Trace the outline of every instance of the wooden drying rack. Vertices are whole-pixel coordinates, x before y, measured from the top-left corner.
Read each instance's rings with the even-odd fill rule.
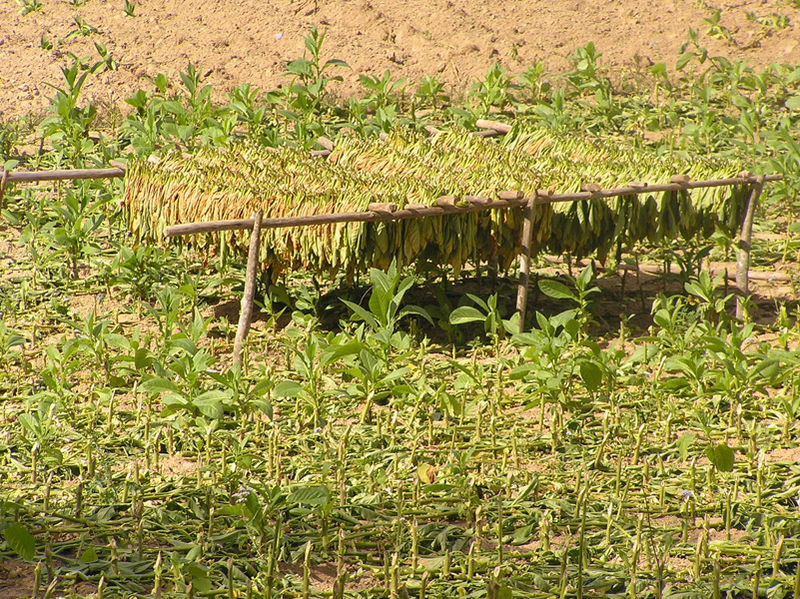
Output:
[[[261,210],[254,213],[251,218],[181,224],[165,227],[164,236],[171,237],[231,230],[251,230],[245,284],[233,354],[234,363],[241,366],[243,345],[252,320],[259,255],[261,229],[332,224],[337,223],[382,222],[447,215],[463,214],[495,209],[525,208],[519,262],[520,274],[515,308],[520,315],[520,328],[524,327],[530,278],[530,264],[534,217],[536,206],[554,203],[582,201],[648,193],[740,185],[750,186],[739,236],[736,276],[736,286],[739,292],[736,311],[737,319],[744,316],[743,298],[748,294],[750,256],[753,222],[756,207],[765,183],[782,179],[781,175],[753,176],[745,172],[733,178],[699,181],[692,181],[685,175],[675,175],[667,184],[651,184],[644,182],[631,182],[626,187],[604,190],[595,184],[584,185],[579,193],[556,194],[551,191],[539,190],[527,197],[520,191],[500,192],[496,200],[475,196],[443,196],[437,199],[434,206],[408,205],[402,208],[390,203],[372,203],[367,211],[274,218],[263,218]],[[113,168],[105,169],[62,170],[32,172],[0,171],[0,207],[6,183],[111,178],[125,177],[125,165],[112,162]],[[478,119],[476,125],[480,130],[476,134],[482,137],[492,137],[507,134],[511,128],[508,124]],[[313,156],[326,157],[333,149],[333,143],[324,137],[317,141],[325,149],[310,152]],[[440,132],[432,127],[425,127],[429,134],[435,135]]]

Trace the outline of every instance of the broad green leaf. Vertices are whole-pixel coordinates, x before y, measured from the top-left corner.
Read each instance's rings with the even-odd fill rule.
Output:
[[[415,305],[407,305],[400,311],[399,316],[400,318],[404,317],[408,315],[416,315],[421,317],[428,321],[432,325],[434,324],[433,320],[427,310],[419,306]]]
[[[572,323],[577,327],[578,323],[574,320],[577,314],[577,309],[569,309],[571,310],[566,310],[549,318],[549,325],[555,328],[563,326],[566,329],[569,324]]]
[[[343,299],[341,301],[347,305],[355,315],[365,322],[374,329],[380,329],[380,324],[374,315],[359,305]]]
[[[206,400],[198,399],[193,403],[199,412],[205,416],[212,419],[220,419],[224,414],[224,408],[220,401],[212,400]]]
[[[576,296],[567,286],[560,282],[550,279],[540,279],[538,283],[540,291],[547,296],[554,299],[564,299],[576,301],[577,300]]]
[[[142,382],[139,386],[139,390],[148,393],[158,393],[167,392],[180,393],[179,387],[173,382],[161,377],[155,377]]]
[[[512,369],[509,374],[509,380],[520,380],[525,378],[536,366],[532,364],[522,364]]]
[[[785,106],[792,110],[800,110],[800,95],[796,95],[789,98],[785,101]]]
[[[323,505],[329,502],[330,498],[330,491],[327,486],[323,485],[299,487],[291,492],[287,499],[288,502],[310,505]]]
[[[273,395],[278,398],[287,397],[297,397],[304,391],[302,386],[298,383],[293,381],[283,381],[278,383],[273,391]]]
[[[98,556],[95,547],[90,547],[81,554],[80,559],[81,563],[87,564],[92,563],[98,561]]]
[[[735,461],[735,451],[724,443],[713,446],[711,445],[706,448],[705,453],[706,455],[717,470],[721,472],[732,472]]]
[[[326,60],[325,67],[336,66],[346,67],[349,68],[349,64],[344,61],[340,59],[331,59],[327,61]]]
[[[483,322],[487,317],[477,309],[470,306],[462,306],[455,309],[450,313],[449,322],[454,325],[463,324],[474,322]]]
[[[696,436],[693,432],[687,432],[682,435],[677,439],[675,443],[682,461],[685,461],[688,456],[688,452],[689,448],[694,440]]]
[[[323,351],[320,360],[321,363],[325,364],[329,364],[341,358],[358,353],[363,347],[363,343],[355,339],[348,342],[340,344],[332,344]]]
[[[204,393],[194,399],[194,406],[204,415],[210,418],[216,419],[222,417],[224,413],[224,402],[230,400],[232,395],[231,391],[212,390]]]
[[[633,364],[644,362],[647,362],[658,355],[658,346],[653,343],[648,343],[637,348],[631,355],[627,362]]]
[[[580,364],[580,376],[589,391],[593,392],[600,388],[602,384],[602,372],[598,365],[593,362],[585,361]]]
[[[4,536],[7,543],[24,561],[31,561],[35,553],[35,540],[32,534],[23,526],[16,522],[12,522],[5,527]]]
[[[484,312],[490,312],[491,310],[489,304],[480,297],[476,295],[471,293],[466,293],[467,297],[475,303],[478,307],[482,308]]]
[[[265,399],[257,399],[252,401],[252,405],[256,407],[263,413],[264,413],[271,421],[274,417],[273,407],[271,402]]]
[[[534,477],[519,493],[510,506],[514,507],[529,497],[532,492],[536,487],[539,481],[538,477]]]
[[[680,71],[690,62],[695,55],[693,52],[686,51],[681,54],[676,62],[676,70]]]
[[[129,350],[131,346],[130,342],[127,338],[122,335],[113,333],[107,333],[103,338],[106,344],[110,346],[115,347],[122,349]]]

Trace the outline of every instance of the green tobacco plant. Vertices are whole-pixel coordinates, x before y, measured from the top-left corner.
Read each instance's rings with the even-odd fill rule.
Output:
[[[33,477],[37,477],[37,465],[42,464],[46,466],[57,466],[64,463],[64,454],[56,445],[57,440],[60,436],[59,425],[57,417],[63,410],[63,406],[55,398],[43,396],[33,403],[35,408],[18,415],[18,421],[25,435],[29,437],[30,448],[32,464],[31,465]]]
[[[391,72],[387,69],[381,78],[366,74],[359,75],[359,81],[362,86],[368,93],[364,100],[368,102],[370,109],[375,110],[389,106],[396,106],[404,99],[407,82],[407,78],[402,78],[392,81],[391,76]]]
[[[509,372],[510,380],[523,380],[530,384],[533,397],[528,401],[528,405],[540,407],[539,423],[542,428],[546,404],[564,405],[571,400],[570,388],[574,377],[580,366],[575,354],[579,343],[580,326],[577,320],[563,313],[549,318],[537,310],[535,317],[537,325],[528,332],[515,334],[512,339],[515,345],[522,348],[523,363],[517,365]]]
[[[392,263],[386,272],[376,269],[371,269],[369,274],[372,285],[368,306],[368,310],[358,304],[345,300],[341,300],[353,313],[356,318],[363,321],[371,329],[373,337],[387,350],[391,347],[397,347],[403,343],[404,336],[396,329],[401,320],[412,315],[421,317],[433,324],[431,317],[423,308],[415,305],[408,305],[401,307],[403,298],[414,282],[414,277],[410,275],[403,277],[396,264]]]
[[[103,370],[97,371],[93,367],[92,371],[95,376],[102,374],[105,381],[119,385],[122,381],[112,375],[112,365],[115,360],[111,348],[129,345],[121,335],[110,332],[110,322],[104,319],[98,319],[93,309],[82,321],[72,323],[73,328],[78,332],[78,338],[79,348],[90,356],[93,365]]]
[[[393,368],[380,351],[376,351],[364,344],[355,356],[354,365],[347,370],[347,374],[351,376],[356,383],[348,389],[348,393],[355,398],[364,402],[361,414],[361,423],[366,424],[372,422],[372,406],[376,403],[384,405],[388,402],[388,398],[407,388],[405,378],[409,371],[408,367]]]
[[[236,113],[230,110],[216,107],[211,98],[212,87],[201,83],[202,77],[193,64],[189,63],[186,70],[179,74],[183,88],[173,93],[169,93],[172,88],[166,76],[159,73],[153,80],[156,89],[152,92],[139,90],[125,100],[135,110],[125,118],[120,128],[124,141],[130,144],[138,154],[149,154],[159,149],[177,146],[189,149],[204,145],[219,145],[225,143],[232,134],[238,120]]]
[[[273,396],[277,398],[295,398],[303,408],[297,410],[298,414],[304,413],[310,416],[310,423],[315,430],[323,423],[325,403],[324,377],[328,368],[344,357],[359,352],[362,346],[359,342],[342,337],[324,337],[309,329],[302,339],[302,345],[289,341],[285,343],[294,356],[292,361],[293,371],[299,376],[302,383],[289,380],[278,382],[273,391]]]
[[[700,271],[697,277],[684,284],[686,292],[697,298],[700,302],[699,308],[707,318],[710,318],[714,322],[726,317],[726,307],[733,297],[733,293],[721,298],[717,292],[717,288],[721,285],[724,275],[719,275],[712,280],[708,271]]]
[[[129,292],[132,296],[141,300],[149,300],[153,295],[154,289],[164,280],[165,254],[163,249],[148,245],[140,245],[135,250],[127,247],[121,247],[118,254],[109,265],[108,274],[109,282]]]
[[[57,92],[50,100],[49,111],[55,114],[44,120],[39,126],[45,138],[50,139],[56,146],[65,148],[69,153],[69,157],[73,164],[84,165],[85,157],[90,155],[94,149],[94,143],[89,137],[89,132],[97,115],[97,109],[92,103],[82,107],[78,104],[81,91],[91,70],[81,70],[79,61],[73,61],[72,66],[61,68],[65,86],[59,87],[49,84]]]
[[[459,325],[477,322],[483,323],[484,332],[497,341],[504,338],[506,334],[512,334],[519,330],[518,318],[516,314],[510,319],[502,318],[498,304],[498,293],[492,294],[486,301],[471,293],[465,295],[478,307],[468,306],[460,306],[452,310],[449,315],[449,321],[451,325]]]
[[[578,323],[580,334],[586,336],[588,327],[595,321],[591,312],[591,298],[593,294],[599,293],[600,289],[592,284],[595,275],[593,267],[589,265],[583,269],[579,275],[572,279],[575,288],[575,292],[562,283],[553,279],[539,279],[538,285],[541,292],[552,299],[569,301],[574,303],[576,307],[562,312],[558,319],[559,324],[573,319]]]
[[[208,371],[208,375],[223,386],[230,394],[230,402],[236,405],[239,413],[246,415],[253,414],[257,409],[271,419],[274,417],[272,405],[269,396],[275,382],[268,378],[254,382],[244,377],[239,367],[235,367],[229,370],[221,372]]]
[[[573,66],[573,70],[565,73],[564,77],[580,92],[594,92],[601,91],[608,94],[611,85],[609,80],[604,75],[603,70],[598,64],[598,59],[603,55],[596,48],[593,42],[589,42],[585,46],[577,48],[574,53],[570,58]]]
[[[402,110],[401,105],[404,100],[407,80],[403,78],[392,81],[390,71],[386,70],[381,78],[365,74],[359,75],[359,80],[363,88],[368,92],[366,97],[359,101],[365,111],[374,114],[373,120],[377,129],[389,133],[397,124],[397,119]]]
[[[94,234],[103,223],[106,217],[104,208],[108,201],[104,198],[93,198],[90,192],[75,193],[69,190],[62,203],[57,203],[52,208],[57,218],[52,231],[52,244],[56,251],[52,257],[66,256],[73,276],[77,278],[79,262],[85,258],[99,254],[101,250]]]
[[[8,328],[2,318],[2,314],[0,314],[0,364],[18,359],[21,355],[21,347],[25,346],[26,341],[23,336]]]
[[[511,98],[510,91],[516,86],[512,83],[512,78],[499,63],[495,63],[487,72],[483,80],[476,81],[470,90],[469,97],[476,105],[475,111],[478,117],[488,117],[489,110],[493,108],[503,109],[509,102]]]
[[[270,106],[262,101],[259,90],[247,84],[243,84],[232,89],[228,94],[228,107],[237,117],[238,121],[246,130],[247,137],[255,141],[260,141],[266,145],[273,146],[278,144],[269,138],[270,128],[275,124],[269,112]]]
[[[426,75],[420,79],[415,97],[419,100],[421,107],[429,106],[435,110],[441,105],[447,102],[449,98],[444,91],[444,84],[440,82],[438,76],[430,76]]]
[[[74,37],[87,37],[100,32],[96,27],[88,24],[81,16],[77,15],[72,19],[76,29],[71,30],[65,37],[66,40]]]
[[[166,339],[167,356],[164,361],[156,360],[153,363],[155,374],[145,378],[139,386],[139,391],[160,396],[163,404],[162,417],[167,417],[178,413],[185,412],[192,416],[200,415],[212,419],[218,419],[223,416],[225,409],[233,409],[233,389],[208,389],[207,384],[215,358],[206,350],[198,347],[197,343],[204,334],[208,324],[196,309],[190,325],[177,324],[181,330]]]
[[[542,62],[537,62],[531,66],[527,67],[525,71],[517,76],[518,86],[521,97],[515,98],[516,104],[516,108],[521,111],[529,108],[530,104],[535,104],[545,99],[547,94],[551,91],[551,84],[547,79]]]
[[[326,34],[318,31],[315,26],[305,38],[305,49],[309,53],[288,63],[285,74],[291,78],[284,97],[286,108],[281,114],[300,129],[298,140],[310,140],[316,127],[311,125],[323,110],[327,88],[331,82],[342,81],[341,76],[329,76],[327,72],[334,68],[341,67],[349,68],[346,62],[334,58],[322,62],[321,53]]]
[[[17,0],[17,4],[20,6],[19,13],[24,16],[32,12],[37,12],[41,10],[43,6],[41,0]]]

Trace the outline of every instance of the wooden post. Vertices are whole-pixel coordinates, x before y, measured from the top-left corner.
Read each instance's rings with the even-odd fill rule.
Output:
[[[763,188],[765,177],[760,175],[752,186],[746,202],[745,213],[738,242],[738,255],[737,260],[736,283],[739,293],[737,297],[736,316],[740,320],[744,318],[744,298],[749,294],[749,270],[753,223],[755,211]]]
[[[530,279],[530,266],[531,250],[533,235],[533,222],[537,193],[528,201],[525,213],[521,241],[521,249],[519,265],[520,270],[516,306],[516,310],[520,317],[520,333],[524,332],[528,297],[528,290]]]
[[[8,171],[2,170],[0,173],[0,209],[5,208],[4,198],[4,194],[7,181],[8,177]]]
[[[242,363],[242,353],[244,341],[249,331],[252,317],[260,247],[260,235],[262,216],[262,211],[257,211],[253,216],[253,225],[249,248],[244,292],[241,303],[238,326],[234,345],[233,356],[235,365],[241,367]]]

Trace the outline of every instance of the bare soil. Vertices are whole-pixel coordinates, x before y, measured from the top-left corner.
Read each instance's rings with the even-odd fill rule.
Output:
[[[704,34],[703,43],[713,54],[748,60],[753,66],[800,61],[800,9],[787,0],[670,0],[595,2],[584,0],[404,0],[237,0],[135,0],[134,17],[125,16],[122,0],[41,0],[42,9],[21,16],[21,4],[32,0],[2,0],[0,8],[0,120],[42,111],[54,90],[48,85],[62,85],[60,68],[71,61],[69,54],[98,60],[94,42],[104,43],[120,67],[89,78],[84,96],[108,108],[126,109],[123,100],[136,89],[152,87],[146,78],[162,72],[174,79],[191,61],[224,99],[224,92],[237,84],[250,83],[266,91],[288,81],[282,75],[287,61],[303,55],[305,36],[314,25],[327,32],[323,59],[340,58],[353,68],[340,70],[344,80],[335,91],[343,96],[359,90],[358,73],[380,75],[388,68],[394,76],[416,81],[424,75],[438,75],[457,96],[497,60],[511,72],[520,72],[539,60],[551,72],[564,69],[574,49],[592,40],[603,55],[600,61],[622,74],[662,61],[672,68],[690,26],[708,34],[714,9],[722,10],[715,38]],[[75,17],[98,32],[81,36]],[[42,48],[42,38],[53,44],[51,49]]]

